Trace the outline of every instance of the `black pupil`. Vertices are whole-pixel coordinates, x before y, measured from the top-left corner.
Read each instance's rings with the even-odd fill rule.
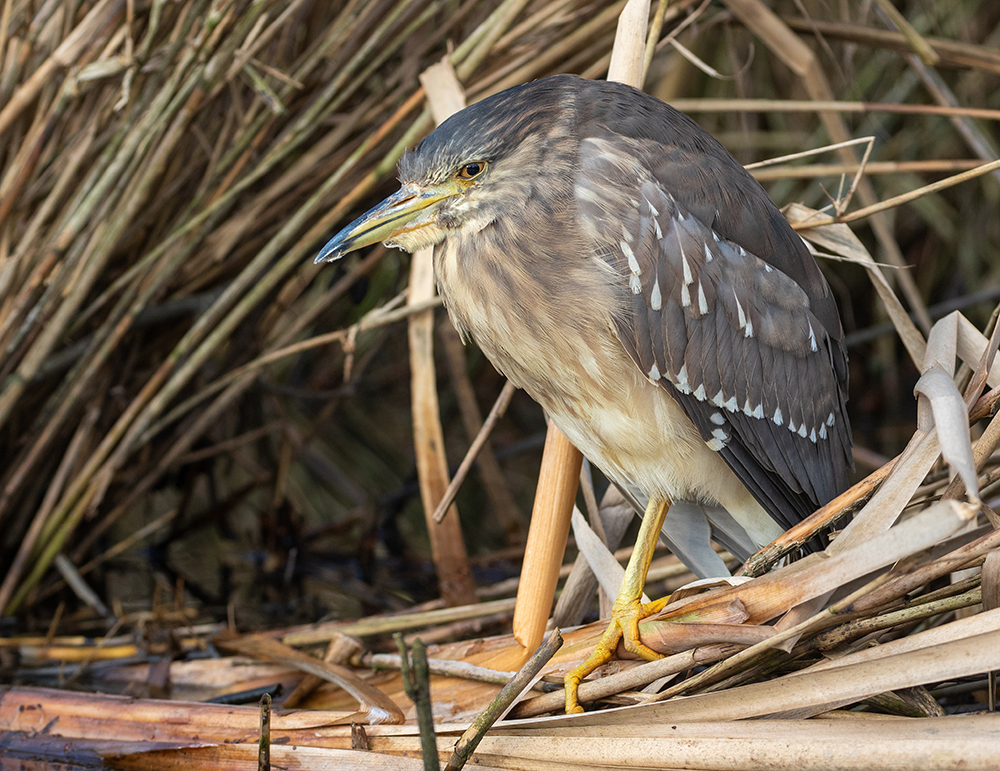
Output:
[[[464,174],[468,177],[472,177],[478,175],[482,170],[482,164],[478,163],[469,163],[464,169]]]

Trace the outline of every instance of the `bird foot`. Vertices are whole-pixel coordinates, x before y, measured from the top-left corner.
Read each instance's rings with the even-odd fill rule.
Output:
[[[577,696],[578,687],[584,678],[612,658],[620,640],[627,651],[648,661],[660,659],[662,655],[642,643],[639,634],[638,625],[640,621],[658,612],[666,605],[669,597],[645,604],[641,603],[639,599],[619,596],[614,603],[610,622],[591,655],[580,665],[564,677],[566,705],[565,710],[567,714],[583,713],[584,709],[579,703]]]

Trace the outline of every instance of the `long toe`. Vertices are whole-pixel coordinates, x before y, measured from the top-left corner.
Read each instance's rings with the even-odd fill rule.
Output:
[[[626,599],[619,597],[613,607],[611,620],[591,655],[579,666],[566,675],[564,682],[566,690],[566,713],[571,714],[583,712],[578,699],[578,687],[585,678],[600,666],[613,658],[620,640],[627,651],[646,660],[651,661],[664,657],[641,642],[638,625],[641,620],[654,614],[662,608],[667,600],[659,600],[643,605],[639,599]]]

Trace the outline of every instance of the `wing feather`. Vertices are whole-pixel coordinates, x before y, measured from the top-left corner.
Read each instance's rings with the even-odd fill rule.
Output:
[[[820,275],[821,292],[811,278],[804,287],[778,266],[813,259],[793,231],[791,239],[754,232],[745,242],[754,245],[776,243],[798,251],[765,260],[734,239],[733,226],[725,236],[716,229],[736,220],[726,209],[732,202],[720,199],[709,224],[673,195],[667,181],[655,177],[641,144],[630,147],[593,137],[582,142],[580,185],[588,190],[577,198],[592,238],[622,276],[622,310],[614,322],[623,346],[643,372],[673,395],[711,448],[717,451],[769,513],[787,528],[845,488],[851,443],[846,410],[846,363],[840,327],[829,329],[829,289]],[[602,232],[609,220],[622,229],[616,233]],[[796,265],[793,274],[813,276],[808,269]],[[772,220],[757,227],[777,228]],[[816,316],[817,306],[828,323]]]

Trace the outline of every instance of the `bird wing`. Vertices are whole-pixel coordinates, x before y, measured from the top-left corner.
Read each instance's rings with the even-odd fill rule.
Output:
[[[711,448],[717,451],[766,510],[786,529],[845,488],[851,443],[845,403],[846,369],[843,348],[813,311],[810,295],[788,274],[723,235],[684,205],[653,172],[647,149],[635,143],[590,138],[581,143],[581,170],[575,186],[576,201],[599,257],[611,263],[622,277],[620,309],[613,322],[624,348],[647,377],[673,395]],[[725,201],[715,202],[714,219],[726,220]],[[792,232],[804,255],[783,256],[784,260],[813,259]]]

